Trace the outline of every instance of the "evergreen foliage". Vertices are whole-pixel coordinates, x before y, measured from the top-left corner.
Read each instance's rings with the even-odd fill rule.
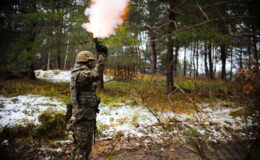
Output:
[[[123,66],[134,65],[134,72],[166,74],[168,68],[172,69],[173,75],[167,74],[169,76],[180,76],[179,68],[185,68],[185,76],[204,77],[212,79],[218,77],[217,72],[221,72],[221,79],[232,78],[244,65],[250,61],[259,69],[259,20],[257,7],[260,3],[255,0],[239,0],[235,1],[209,0],[182,1],[162,0],[164,1],[152,0],[149,1],[137,0],[130,1],[131,8],[127,20],[116,30],[116,34],[103,40],[103,44],[107,45],[109,52],[107,68],[115,68],[115,66]],[[87,20],[84,14],[84,10],[91,1],[75,0],[62,1],[54,0],[19,0],[9,1],[5,0],[1,1],[0,14],[0,34],[1,50],[0,71],[3,76],[6,70],[11,71],[15,71],[38,69],[72,69],[76,53],[81,50],[89,50],[95,53],[95,45],[92,40],[92,35],[84,30],[81,26]],[[187,53],[185,60],[180,60],[185,46]],[[226,68],[232,63],[231,68]],[[202,61],[205,65],[199,65]],[[174,64],[169,68],[170,63]],[[225,75],[228,71],[229,75]]]

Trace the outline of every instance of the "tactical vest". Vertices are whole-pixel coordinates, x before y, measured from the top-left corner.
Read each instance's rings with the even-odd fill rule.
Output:
[[[90,106],[95,106],[93,107],[97,106],[97,102],[96,91],[95,91],[97,86],[96,82],[92,82],[91,84],[84,84],[84,82],[80,83],[82,82],[76,82],[77,84],[77,88],[78,94],[77,94],[79,105]]]
[[[96,114],[95,109],[97,105],[96,89],[97,85],[96,82],[99,78],[96,69],[91,70],[85,66],[77,66],[72,70],[71,75],[71,87],[70,85],[71,91],[71,100],[73,107],[72,111],[72,115],[78,120],[86,119],[87,120],[92,120],[96,118]]]

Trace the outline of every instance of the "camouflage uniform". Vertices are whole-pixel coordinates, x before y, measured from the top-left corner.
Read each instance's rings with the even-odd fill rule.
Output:
[[[94,132],[95,127],[96,111],[97,102],[96,91],[97,84],[96,83],[99,79],[98,73],[98,69],[101,64],[97,64],[95,68],[91,69],[87,66],[83,64],[76,62],[75,66],[71,73],[71,81],[70,85],[71,93],[71,100],[73,107],[72,112],[72,116],[74,119],[72,130],[73,130],[74,146],[71,156],[71,160],[87,160],[92,148],[92,143]]]

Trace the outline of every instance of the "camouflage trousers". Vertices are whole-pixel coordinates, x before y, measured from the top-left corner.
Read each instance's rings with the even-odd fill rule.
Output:
[[[71,156],[70,160],[87,160],[90,153],[92,149],[92,144],[94,132],[94,128],[95,124],[94,125],[94,120],[85,120],[87,121],[82,121],[78,123],[74,126],[73,133],[74,143],[74,147]]]

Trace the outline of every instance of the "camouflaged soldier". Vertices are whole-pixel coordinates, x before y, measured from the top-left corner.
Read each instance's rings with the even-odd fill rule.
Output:
[[[71,72],[71,81],[70,85],[71,93],[71,102],[73,107],[72,112],[72,116],[70,120],[71,126],[73,133],[74,143],[74,147],[71,156],[71,160],[87,160],[92,148],[92,144],[95,127],[96,113],[97,102],[96,91],[97,84],[95,83],[99,80],[98,69],[103,66],[104,57],[100,56],[98,61],[95,66],[95,59],[92,53],[88,51],[82,51],[77,54],[74,68]]]

